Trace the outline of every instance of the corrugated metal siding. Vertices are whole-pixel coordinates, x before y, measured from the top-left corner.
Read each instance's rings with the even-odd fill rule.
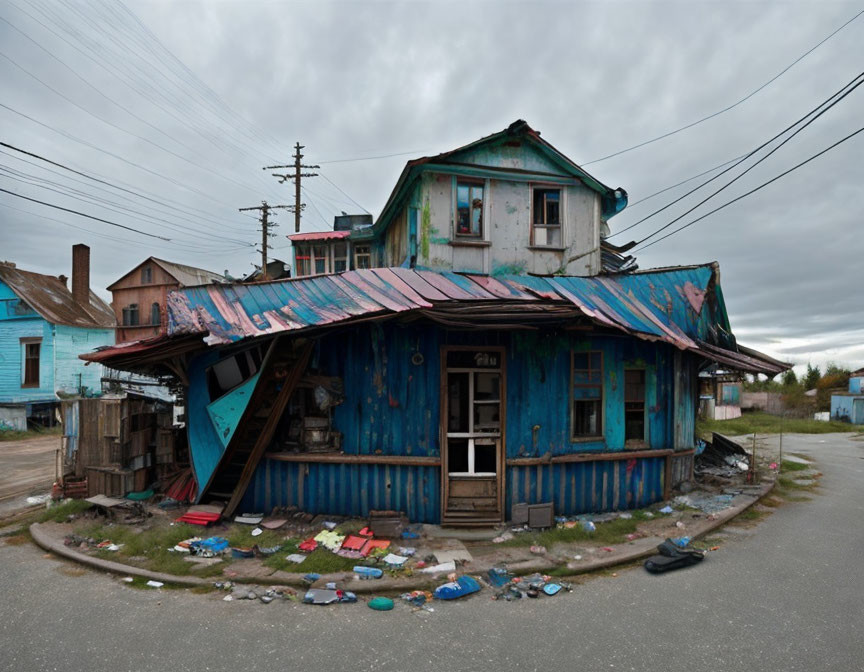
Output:
[[[187,433],[190,450],[190,457],[200,493],[211,477],[224,451],[224,447],[217,434],[208,412],[207,407],[210,402],[206,378],[206,369],[218,360],[220,352],[211,351],[192,359],[188,368],[189,385],[187,397]]]
[[[436,467],[354,464],[303,464],[266,459],[261,462],[241,503],[241,510],[268,511],[275,506],[294,505],[307,512],[365,516],[371,510],[393,510],[404,511],[412,521],[433,523],[440,521],[440,469]]]
[[[628,460],[565,463],[531,466],[515,466],[507,468],[506,497],[506,511],[509,517],[513,503],[533,503],[554,502],[556,514],[569,515],[644,507],[661,499],[663,495],[665,457]]]

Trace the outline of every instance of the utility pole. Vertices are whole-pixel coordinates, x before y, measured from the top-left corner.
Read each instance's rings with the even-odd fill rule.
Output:
[[[256,210],[261,212],[261,220],[262,244],[260,252],[262,256],[262,279],[267,281],[267,261],[268,239],[276,235],[270,231],[271,227],[275,228],[277,225],[269,219],[271,210],[278,209],[287,209],[291,210],[295,206],[285,205],[269,205],[266,201],[262,201],[262,205],[253,207],[239,208],[240,212]]]
[[[300,172],[304,169],[310,170],[319,169],[320,165],[306,165],[301,162],[303,155],[300,150],[304,148],[298,141],[295,145],[295,154],[291,157],[295,160],[293,164],[285,165],[267,166],[262,169],[267,170],[294,169],[293,174],[289,173],[285,174],[276,173],[272,173],[272,175],[279,178],[280,183],[284,183],[288,180],[294,180],[295,192],[295,203],[293,207],[295,218],[295,232],[300,233],[300,227],[301,213],[306,204],[301,202],[301,180],[305,177],[313,177],[319,174],[312,172]]]

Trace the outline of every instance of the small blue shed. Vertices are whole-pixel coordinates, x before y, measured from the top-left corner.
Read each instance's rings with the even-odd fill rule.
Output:
[[[847,392],[831,396],[831,419],[848,422],[855,424],[864,424],[864,369],[859,369],[850,375]]]
[[[77,244],[73,249],[73,289],[67,288],[65,277],[52,276],[25,271],[8,262],[0,262],[0,425],[23,430],[29,417],[40,417],[44,422],[53,423],[53,412],[61,395],[97,393],[101,390],[100,367],[86,365],[77,355],[114,344],[115,318],[110,306],[89,289],[89,247]]]

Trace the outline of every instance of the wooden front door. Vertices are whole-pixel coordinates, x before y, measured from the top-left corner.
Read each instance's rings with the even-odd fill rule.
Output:
[[[444,524],[473,525],[498,522],[503,520],[505,387],[504,372],[504,349],[500,347],[479,348],[449,347],[442,351],[442,481],[443,485],[442,520]]]

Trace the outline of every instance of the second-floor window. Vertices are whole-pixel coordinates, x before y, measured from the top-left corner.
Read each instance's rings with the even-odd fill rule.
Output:
[[[122,320],[123,326],[135,326],[139,325],[139,315],[138,304],[131,304],[123,309],[122,314]]]
[[[372,264],[371,259],[371,247],[368,245],[357,245],[355,248],[355,269],[366,269],[371,268]]]
[[[483,206],[484,188],[483,183],[458,180],[456,187],[455,233],[457,237],[483,239]]]
[[[532,203],[532,245],[538,246],[561,247],[561,190],[548,188],[534,188]]]
[[[152,277],[152,267],[148,266],[141,269],[141,284],[150,284],[153,282]]]
[[[343,242],[341,243],[336,243],[333,249],[334,253],[333,266],[333,271],[336,273],[342,272],[348,270],[348,259],[347,244]]]
[[[151,310],[150,321],[151,325],[157,326],[161,326],[161,314],[160,307],[159,303],[154,302],[151,306]]]

